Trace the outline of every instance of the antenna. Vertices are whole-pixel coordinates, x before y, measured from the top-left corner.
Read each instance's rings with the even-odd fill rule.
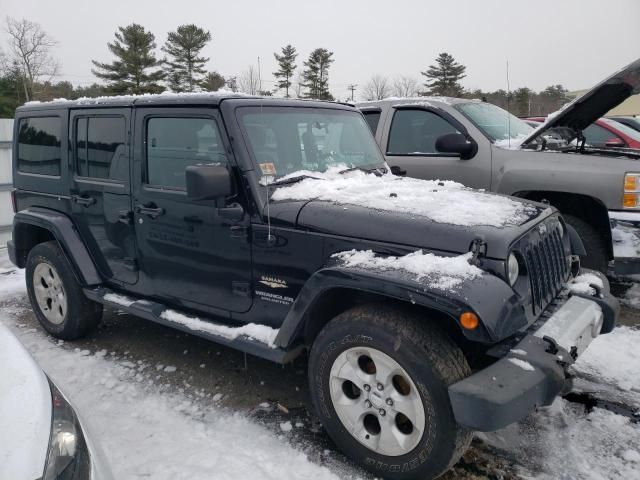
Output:
[[[510,120],[510,107],[509,109],[510,103],[510,93],[509,70],[509,62],[507,59],[506,66],[506,71],[507,93],[507,107],[508,117],[507,115],[508,123],[508,144],[509,148],[511,147],[511,143]]]
[[[353,103],[354,99],[354,93],[357,87],[357,84],[351,84],[346,88],[351,91],[351,100]]]

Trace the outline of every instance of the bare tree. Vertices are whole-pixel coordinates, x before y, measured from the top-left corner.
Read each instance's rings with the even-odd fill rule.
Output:
[[[257,69],[251,64],[239,77],[237,80],[238,89],[242,92],[252,95],[257,95],[260,90],[260,80]]]
[[[402,75],[395,78],[393,82],[392,95],[398,97],[412,97],[417,96],[419,92],[419,88],[418,81],[411,77]]]
[[[388,95],[389,97],[390,89],[389,83],[387,78],[380,75],[376,74],[366,83],[363,89],[363,95],[365,99],[369,101],[374,100],[380,100],[386,98]]]
[[[51,53],[51,49],[57,44],[42,28],[39,24],[25,19],[19,20],[6,17],[6,30],[9,36],[11,60],[19,66],[25,95],[27,102],[33,98],[35,84],[43,78],[49,80],[57,74],[58,63]]]
[[[304,79],[301,72],[299,70],[296,74],[295,79],[292,86],[294,95],[297,98],[302,98],[304,95]]]

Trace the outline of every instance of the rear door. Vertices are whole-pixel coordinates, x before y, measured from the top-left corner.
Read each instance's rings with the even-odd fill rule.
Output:
[[[187,166],[198,164],[224,164],[233,172],[232,158],[218,111],[212,108],[181,108],[160,107],[136,109],[135,122],[134,214],[141,271],[147,283],[146,288],[167,301],[193,308],[208,307],[204,310],[222,310],[214,313],[243,312],[250,308],[251,253],[247,232],[249,221],[241,193],[217,204],[215,200],[194,201],[188,198],[186,192],[185,171]]]
[[[130,108],[111,108],[107,109],[84,109],[72,110],[70,114],[69,132],[73,178],[71,185],[72,217],[101,274],[110,281],[131,284],[136,283],[138,278],[138,268],[135,260],[136,250],[131,208],[130,155],[129,135],[130,131]]]
[[[474,188],[490,189],[491,171],[491,154],[485,142],[479,142],[477,154],[471,159],[463,160],[456,154],[438,152],[435,145],[439,136],[454,133],[464,133],[464,127],[455,120],[434,109],[398,106],[391,109],[391,123],[386,135],[382,136],[381,143],[388,164],[392,167],[397,166],[406,171],[407,176],[425,179],[454,180]]]

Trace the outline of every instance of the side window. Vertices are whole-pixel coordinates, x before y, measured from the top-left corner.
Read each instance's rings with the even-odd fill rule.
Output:
[[[402,109],[395,112],[392,123],[387,148],[387,154],[399,155],[406,154],[417,154],[421,153],[430,154],[438,153],[435,147],[436,139],[444,134],[455,133],[459,131],[448,122],[441,117],[429,111],[423,110],[418,110]]]
[[[61,172],[61,119],[57,117],[33,117],[20,119],[18,131],[18,153],[17,168],[18,172],[54,176],[59,176]]]
[[[377,111],[364,111],[363,114],[372,133],[375,136],[381,116],[381,112]]]
[[[76,135],[75,139],[76,147],[76,171],[79,176],[92,178],[116,180],[126,180],[128,176],[128,163],[126,153],[126,121],[124,117],[84,117],[76,119]]]
[[[227,163],[226,157],[219,130],[215,120],[207,118],[150,117],[147,122],[146,131],[146,183],[150,185],[172,189],[186,190],[185,170],[187,166],[201,164]]]
[[[605,147],[608,141],[614,139],[619,139],[623,143],[622,139],[613,133],[602,127],[596,124],[592,124],[582,131],[585,138],[587,144],[596,147]]]

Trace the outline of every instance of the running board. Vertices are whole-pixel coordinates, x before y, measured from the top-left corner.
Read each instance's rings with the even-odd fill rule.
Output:
[[[298,345],[289,350],[279,347],[273,346],[249,336],[252,332],[246,333],[247,326],[230,325],[201,316],[197,317],[157,302],[121,294],[104,287],[82,289],[85,295],[90,299],[99,303],[113,307],[135,316],[139,317],[198,336],[225,346],[281,364],[288,363],[298,356],[304,349],[304,345]],[[256,329],[269,333],[269,327],[256,325]],[[277,332],[273,328],[273,339]]]

